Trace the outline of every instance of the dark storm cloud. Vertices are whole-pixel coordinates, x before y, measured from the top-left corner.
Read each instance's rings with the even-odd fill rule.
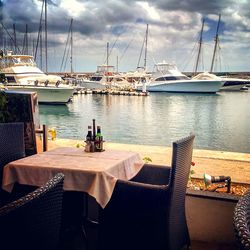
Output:
[[[2,22],[3,18],[3,4],[2,0],[0,0],[0,22]]]
[[[150,1],[150,3],[155,5],[156,6],[160,9],[172,11],[170,10],[179,10],[191,12],[198,12],[204,15],[211,14],[217,14],[223,12],[225,8],[229,6],[236,5],[237,1],[233,0],[229,0],[225,1],[221,0],[181,0],[178,1],[174,0],[154,0]]]
[[[17,23],[16,27],[17,31],[23,32],[25,25],[28,24],[29,26],[29,31],[32,32],[37,31],[39,22],[39,18],[40,12],[32,2],[31,0],[30,0],[28,5],[27,2],[29,1],[10,0],[12,1],[5,1],[3,7],[3,20],[2,20],[4,24],[7,28],[11,28],[14,23]]]
[[[82,1],[78,0],[79,3],[85,3],[86,9],[80,16],[74,17],[74,31],[86,36],[100,36],[106,32],[111,32],[116,29],[115,26],[119,27],[119,32],[123,32],[127,29],[123,28],[130,23],[135,23],[138,18],[145,19],[146,13],[133,1],[89,1]],[[15,0],[6,1],[3,7],[4,11],[3,22],[8,29],[12,29],[13,24],[16,23],[16,31],[21,32],[25,32],[25,25],[28,24],[29,32],[37,32],[39,27],[41,11],[37,6],[34,0],[25,1]],[[50,0],[48,2],[48,31],[55,33],[66,33],[71,19],[71,12],[59,7],[62,1]],[[130,3],[128,7],[128,2]]]

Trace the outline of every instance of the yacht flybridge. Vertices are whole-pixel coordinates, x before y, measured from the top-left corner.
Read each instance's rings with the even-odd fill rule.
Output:
[[[163,62],[164,63],[159,63],[155,65],[155,68],[151,78],[146,84],[146,90],[150,92],[174,92],[197,93],[216,93],[220,88],[223,84],[223,80],[222,82],[221,79],[205,80],[198,80],[189,78],[181,72],[180,72],[175,64]],[[137,86],[137,90],[142,90],[143,82]]]
[[[13,55],[10,50],[5,54],[1,52],[0,59],[0,71],[5,74],[7,81],[5,85],[9,90],[32,91],[37,92],[38,96],[38,103],[46,103],[63,104],[68,102],[73,94],[74,88],[71,87],[63,83],[61,77],[54,75],[47,75],[37,67],[34,61],[33,56],[27,55]]]

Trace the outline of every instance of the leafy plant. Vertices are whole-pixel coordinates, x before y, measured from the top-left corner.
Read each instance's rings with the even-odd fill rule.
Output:
[[[190,169],[188,181],[188,187],[192,185],[192,175],[196,173],[195,172],[193,169]],[[192,161],[191,164],[191,166],[195,166],[195,162]]]
[[[153,162],[151,161],[153,160],[149,157],[144,157],[143,159],[145,163]]]
[[[85,146],[81,143],[79,141],[76,145],[77,148],[83,147]]]

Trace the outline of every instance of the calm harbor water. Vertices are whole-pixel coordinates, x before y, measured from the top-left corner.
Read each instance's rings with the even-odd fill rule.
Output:
[[[205,149],[227,151],[250,153],[250,91],[244,92],[220,92],[217,94],[186,94],[152,93],[148,97],[126,96],[96,95],[82,95],[74,96],[72,102],[64,106],[43,105],[39,105],[40,122],[56,129],[58,138],[63,138],[76,139],[80,141],[85,138],[87,131],[87,126],[92,124],[92,119],[95,118],[97,125],[101,125],[105,141],[122,143],[167,146],[171,146],[173,141],[194,132],[196,136],[194,147],[198,149]]]

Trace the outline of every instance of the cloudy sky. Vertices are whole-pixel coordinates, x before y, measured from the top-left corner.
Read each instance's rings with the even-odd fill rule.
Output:
[[[70,71],[69,53],[68,38],[71,18],[73,21],[72,29],[73,33],[73,72],[94,72],[97,66],[106,63],[107,43],[109,43],[109,65],[118,66],[119,71],[135,70],[138,65],[143,67],[145,51],[141,52],[145,36],[147,23],[149,28],[148,39],[147,69],[152,71],[154,63],[164,61],[175,62],[181,71],[193,71],[198,51],[198,43],[203,17],[206,21],[203,34],[202,55],[198,70],[210,70],[214,45],[214,40],[219,13],[221,13],[221,23],[219,31],[219,49],[216,60],[216,71],[250,71],[250,0],[153,0],[149,1],[119,0],[47,0],[48,54],[48,71]],[[12,48],[14,39],[13,25],[15,26],[18,49],[23,50],[26,23],[28,28],[29,55],[33,53],[37,40],[42,7],[42,0],[0,0],[0,16],[2,25],[0,27],[0,37],[1,47]],[[37,64],[41,64],[41,57],[38,49],[37,56]],[[43,14],[42,31],[42,40],[44,40],[44,16]],[[62,64],[64,50],[66,63]],[[40,67],[44,69],[44,64]]]

